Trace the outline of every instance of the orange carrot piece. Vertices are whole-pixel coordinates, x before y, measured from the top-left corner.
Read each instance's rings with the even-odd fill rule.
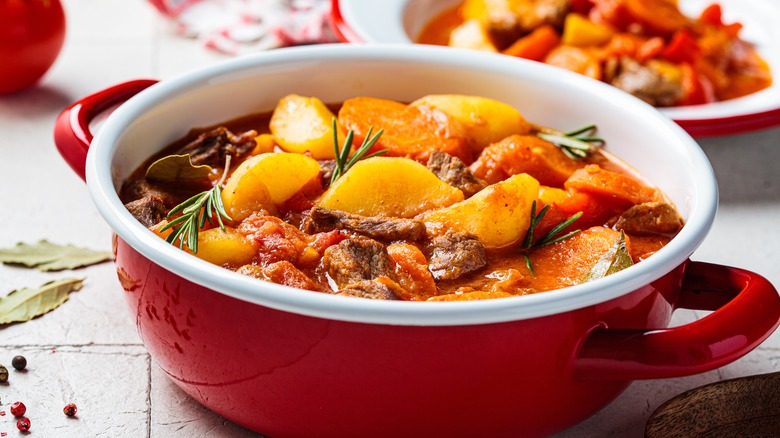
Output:
[[[475,176],[484,180],[490,184],[496,183],[516,174],[527,173],[536,179],[543,185],[560,188],[573,172],[583,166],[578,162],[570,159],[556,146],[536,136],[526,135],[512,135],[484,149],[478,158],[470,167]]]
[[[594,163],[574,172],[564,185],[566,189],[584,192],[598,196],[602,199],[620,207],[626,207],[654,200],[657,195],[656,190],[645,185],[629,176],[603,169]]]
[[[473,159],[465,127],[454,118],[438,110],[427,108],[423,110],[390,100],[367,97],[356,97],[345,101],[338,113],[338,124],[343,129],[342,136],[349,130],[353,130],[355,148],[362,144],[369,128],[373,127],[373,135],[381,129],[385,131],[369,153],[384,149],[388,150],[387,156],[409,157],[425,164],[433,148],[457,157],[467,163],[471,163]]]
[[[545,25],[536,29],[529,34],[517,40],[513,44],[503,51],[504,54],[541,62],[549,53],[554,48],[560,43],[560,37],[555,28],[550,25]]]

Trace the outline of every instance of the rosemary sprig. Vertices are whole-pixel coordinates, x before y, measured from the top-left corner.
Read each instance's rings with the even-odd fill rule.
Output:
[[[591,124],[568,132],[560,132],[548,129],[544,132],[537,133],[537,136],[557,146],[570,158],[574,160],[580,160],[588,156],[593,147],[597,147],[605,144],[605,140],[594,135],[597,128],[595,124]]]
[[[226,177],[230,161],[229,155],[222,178],[209,190],[196,194],[175,207],[167,215],[168,219],[179,213],[182,214],[159,229],[163,231],[172,228],[173,232],[166,238],[167,242],[173,244],[178,240],[180,249],[183,249],[185,243],[195,255],[198,251],[198,233],[207,221],[212,225],[215,217],[220,227],[224,232],[225,226],[221,219],[232,220],[225,210],[221,195],[221,185]]]
[[[341,176],[345,173],[358,161],[364,158],[368,158],[385,154],[389,151],[385,149],[373,153],[364,157],[364,156],[377,141],[384,131],[380,129],[372,138],[373,127],[369,127],[363,143],[350,158],[349,154],[351,152],[354,133],[351,129],[347,134],[343,148],[339,149],[338,135],[335,117],[332,122],[336,163],[336,167],[333,172],[331,180],[331,186]]]
[[[535,275],[532,262],[527,252],[534,249],[541,248],[559,242],[575,235],[582,231],[579,229],[572,231],[562,236],[558,236],[561,232],[581,217],[583,212],[577,212],[558,224],[546,233],[538,240],[534,242],[534,235],[537,227],[541,222],[549,209],[549,205],[545,205],[537,215],[536,211],[537,205],[534,199],[531,208],[531,221],[523,243],[523,255],[526,262],[526,266],[532,275]]]

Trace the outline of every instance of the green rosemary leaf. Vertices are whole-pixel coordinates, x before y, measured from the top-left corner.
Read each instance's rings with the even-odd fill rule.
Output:
[[[334,132],[334,143],[336,163],[331,179],[330,184],[333,184],[359,160],[384,154],[389,151],[383,150],[377,151],[365,157],[365,155],[376,143],[384,131],[380,129],[377,133],[372,136],[373,126],[369,128],[362,144],[354,153],[351,158],[349,155],[351,151],[354,138],[354,133],[352,130],[348,131],[343,147],[339,148],[336,122],[334,117],[332,120],[332,128]]]
[[[554,227],[549,231],[539,240],[538,247],[546,246],[572,236],[581,230],[577,230],[572,232],[561,238],[556,238],[557,235],[574,222],[580,218],[583,214],[583,212],[578,212],[571,216]]]
[[[537,136],[559,147],[566,156],[574,160],[580,160],[587,157],[594,147],[605,144],[605,141],[599,137],[593,136],[597,128],[593,123],[580,128],[566,132],[560,132],[547,128],[541,128],[542,132],[537,133]]]
[[[549,205],[545,205],[538,214],[536,212],[537,204],[535,199],[531,206],[531,218],[529,227],[523,240],[522,250],[526,265],[531,275],[535,275],[531,258],[528,254],[528,251],[550,245],[559,242],[575,235],[582,230],[577,230],[570,232],[562,236],[558,236],[561,232],[581,217],[583,213],[579,212],[574,214],[554,227],[543,236],[538,241],[534,241],[534,236],[536,229],[543,219],[549,209]]]

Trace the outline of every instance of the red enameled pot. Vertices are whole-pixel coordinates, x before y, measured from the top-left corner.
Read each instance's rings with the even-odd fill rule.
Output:
[[[88,96],[65,110],[56,122],[55,141],[64,158],[85,181],[96,206],[114,231],[117,274],[142,339],[155,361],[188,394],[229,420],[272,437],[539,436],[554,433],[587,418],[620,394],[632,380],[681,376],[707,371],[731,362],[757,346],[776,328],[780,319],[780,298],[772,285],[756,274],[739,269],[688,260],[711,226],[717,204],[717,186],[711,168],[700,148],[684,131],[653,108],[604,84],[539,64],[476,52],[420,46],[343,45],[283,49],[240,58],[165,81],[133,81]],[[329,103],[364,95],[410,101],[425,94],[450,93],[481,95],[509,102],[535,123],[567,129],[596,122],[609,150],[626,160],[668,194],[687,220],[684,229],[670,244],[640,264],[597,281],[536,295],[475,302],[384,302],[302,291],[241,276],[193,257],[153,235],[126,212],[116,193],[120,182],[147,157],[196,126],[210,125],[248,113],[271,110],[278,99],[289,93],[316,96]],[[701,320],[681,327],[667,328],[673,310],[680,307],[715,311]],[[93,140],[87,125],[100,111],[120,102]]]

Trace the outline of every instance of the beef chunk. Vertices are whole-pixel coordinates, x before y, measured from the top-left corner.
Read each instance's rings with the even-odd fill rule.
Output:
[[[433,151],[427,163],[427,167],[440,179],[448,184],[461,190],[466,198],[471,197],[472,195],[485,188],[486,184],[475,177],[467,166],[458,158],[441,151]]]
[[[234,134],[224,127],[219,127],[210,131],[200,134],[195,140],[181,148],[176,153],[181,155],[185,154],[189,154],[193,165],[205,165],[218,166],[223,164],[227,155],[231,155],[235,157],[240,157],[249,153],[255,148],[257,132],[253,130],[247,131],[237,135]]]
[[[148,195],[140,199],[125,204],[125,206],[132,215],[141,223],[148,228],[157,224],[167,217],[167,210],[161,198],[153,195]]]
[[[675,104],[683,95],[683,89],[681,83],[671,80],[658,71],[650,67],[643,65],[632,59],[624,56],[620,61],[617,71],[616,76],[611,80],[611,84],[655,106],[670,106]]]
[[[683,221],[674,207],[669,204],[661,202],[649,202],[633,206],[621,214],[615,224],[615,228],[624,231],[629,234],[640,235],[672,235],[678,232],[683,226]]]
[[[401,240],[412,241],[418,240],[424,237],[426,232],[424,224],[420,221],[409,219],[378,217],[368,217],[315,206],[305,215],[301,225],[302,229],[309,234],[338,230],[348,230],[376,239],[391,241]]]
[[[388,276],[393,270],[393,265],[384,245],[372,239],[366,238],[351,238],[340,242],[339,244],[328,247],[323,256],[323,266],[340,289],[363,280],[371,280],[381,276]]]
[[[449,230],[443,235],[436,236],[432,240],[433,251],[429,261],[429,269],[436,280],[451,280],[484,267],[487,263],[484,246],[475,236],[465,233]]]
[[[152,196],[158,198],[167,206],[172,207],[177,204],[178,198],[172,194],[162,186],[145,179],[140,179],[128,184],[125,184],[122,188],[122,198],[128,202],[131,200],[139,200],[145,197]]]
[[[399,298],[395,292],[400,286],[387,277],[380,277],[373,280],[362,280],[356,283],[351,284],[339,290],[336,294],[341,296],[345,296],[362,298],[388,300],[398,300]]]
[[[323,189],[327,189],[330,185],[332,177],[336,167],[336,160],[320,160],[319,162],[321,170],[322,185]]]

